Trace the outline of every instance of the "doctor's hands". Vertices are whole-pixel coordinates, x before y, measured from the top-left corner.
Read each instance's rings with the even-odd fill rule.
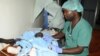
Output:
[[[57,46],[53,45],[52,46],[52,50],[58,53],[62,53],[63,51],[63,49]]]
[[[53,38],[58,39],[63,39],[65,35],[63,34],[65,33],[60,32],[55,35],[53,35]]]

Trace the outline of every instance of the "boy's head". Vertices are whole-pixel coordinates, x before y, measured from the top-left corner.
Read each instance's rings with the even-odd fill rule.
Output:
[[[43,37],[43,33],[39,32],[35,34],[35,37]]]

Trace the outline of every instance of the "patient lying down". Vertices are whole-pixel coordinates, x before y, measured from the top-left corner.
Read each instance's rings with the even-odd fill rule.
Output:
[[[21,39],[16,42],[12,47],[8,47],[8,50],[6,50],[10,53],[15,54],[18,56],[58,56],[58,53],[54,50],[56,49],[52,47],[57,46],[58,48],[58,44],[49,33],[36,32],[28,31],[29,32],[25,32],[21,37]],[[14,52],[11,51],[15,50],[14,51]]]

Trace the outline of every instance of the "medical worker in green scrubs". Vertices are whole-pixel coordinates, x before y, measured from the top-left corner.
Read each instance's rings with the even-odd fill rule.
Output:
[[[79,1],[80,0],[69,0],[65,2],[62,6],[63,13],[66,21],[63,31],[55,35],[57,36],[54,38],[59,38],[59,39],[65,36],[65,41],[66,39],[65,45],[66,43],[65,48],[54,47],[56,52],[60,53],[64,53],[59,56],[88,56],[88,54],[89,48],[88,50],[90,42],[92,33],[92,28],[88,22],[82,17],[83,12],[83,8]]]

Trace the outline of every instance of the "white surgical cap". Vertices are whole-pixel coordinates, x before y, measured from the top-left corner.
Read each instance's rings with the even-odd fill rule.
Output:
[[[64,9],[75,11],[74,10],[78,12],[83,12],[83,8],[79,0],[69,0],[65,2],[62,6],[63,10]]]

